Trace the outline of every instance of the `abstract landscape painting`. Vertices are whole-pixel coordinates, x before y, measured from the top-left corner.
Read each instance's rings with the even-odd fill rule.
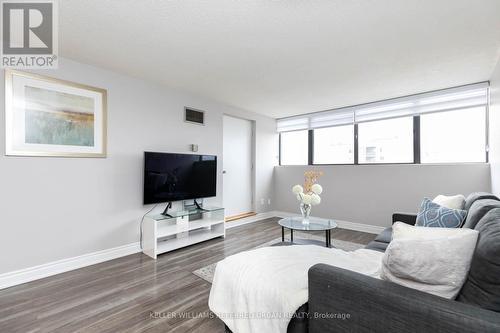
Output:
[[[25,122],[25,142],[35,144],[49,144],[83,146],[94,146],[94,101],[92,98],[27,86],[25,88],[26,107]]]
[[[75,83],[23,72],[8,70],[6,74],[6,149],[7,155],[82,157],[106,157],[106,104],[107,94],[106,90]]]

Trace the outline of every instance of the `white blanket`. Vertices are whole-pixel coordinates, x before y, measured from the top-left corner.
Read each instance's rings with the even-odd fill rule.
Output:
[[[246,333],[285,332],[294,312],[302,305],[308,301],[308,269],[317,263],[323,263],[354,271],[378,278],[380,274],[380,269],[383,256],[381,252],[363,249],[350,252],[311,245],[298,246],[266,247],[244,252],[228,257],[217,264],[209,299],[209,308],[235,333]]]

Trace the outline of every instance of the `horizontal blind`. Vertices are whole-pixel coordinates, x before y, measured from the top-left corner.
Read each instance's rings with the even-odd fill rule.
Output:
[[[355,123],[408,116],[414,116],[434,112],[440,112],[487,105],[488,99],[488,83],[481,83],[470,85],[426,93],[384,101],[366,104],[355,109]]]
[[[409,116],[414,116],[428,113],[449,111],[467,108],[486,106],[488,102],[488,82],[475,84],[419,94],[406,97],[398,98],[356,106],[314,113],[301,116],[279,119],[277,121],[277,126],[278,132],[311,129],[351,124],[384,119],[388,119]]]
[[[277,128],[278,132],[294,131],[299,130],[305,130],[310,128],[309,123],[309,117],[303,116],[305,117],[295,117],[291,118],[279,119],[277,122]]]
[[[335,126],[351,124],[354,122],[354,109],[341,109],[335,112],[327,112],[314,114],[310,116],[310,127],[313,128],[331,127]]]
[[[414,111],[412,108],[415,104],[411,102],[387,103],[381,102],[379,103],[374,103],[369,106],[356,109],[355,114],[355,121],[358,122],[370,121],[384,119],[414,115]]]

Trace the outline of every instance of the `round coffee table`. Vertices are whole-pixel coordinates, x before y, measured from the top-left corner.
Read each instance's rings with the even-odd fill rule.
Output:
[[[317,218],[309,217],[306,222],[301,216],[294,216],[281,219],[278,223],[282,226],[282,241],[285,242],[285,228],[290,229],[290,242],[294,244],[293,235],[294,230],[307,232],[308,231],[325,231],[325,243],[326,247],[331,247],[331,230],[337,227],[337,223],[333,220]],[[313,243],[317,243],[317,241],[311,240],[302,240],[299,242],[295,242],[298,244]]]

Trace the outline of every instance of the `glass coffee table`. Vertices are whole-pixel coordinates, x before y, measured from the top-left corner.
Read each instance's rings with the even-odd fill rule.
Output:
[[[325,231],[325,247],[332,247],[331,238],[331,230],[337,227],[337,224],[334,220],[310,217],[306,220],[300,216],[294,216],[281,219],[278,223],[282,226],[282,241],[285,242],[285,228],[290,230],[290,242],[296,244],[316,244],[319,242],[316,240],[304,239],[296,240],[294,243],[293,234],[294,230],[306,232],[311,231]]]

